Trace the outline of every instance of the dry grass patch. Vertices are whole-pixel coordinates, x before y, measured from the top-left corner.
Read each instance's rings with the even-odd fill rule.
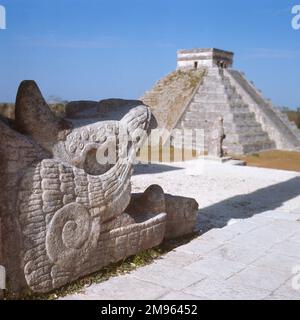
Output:
[[[300,152],[290,151],[283,151],[276,150],[272,151],[267,151],[235,158],[246,161],[247,166],[267,168],[294,171],[300,172]]]

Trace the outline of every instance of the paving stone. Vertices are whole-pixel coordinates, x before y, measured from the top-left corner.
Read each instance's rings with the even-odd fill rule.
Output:
[[[271,218],[275,220],[280,220],[293,221],[298,221],[296,220],[300,219],[300,211],[299,213],[295,213],[280,211],[266,211],[268,212],[264,212],[263,215],[265,217]]]
[[[227,224],[227,220],[225,219],[217,219],[213,217],[212,217],[209,219],[198,220],[196,227],[196,229],[199,233],[200,235],[204,234],[209,231],[215,229],[223,229]]]
[[[202,240],[201,237],[197,239],[196,239],[185,245],[181,246],[177,248],[176,249],[177,252],[181,252],[201,254],[202,255],[208,253],[217,248],[223,245],[221,241],[213,240],[215,241]]]
[[[300,207],[291,211],[291,214],[295,214],[300,216]]]
[[[269,295],[269,291],[243,286],[232,286],[228,281],[221,281],[209,278],[202,281],[182,291],[188,294],[195,295],[200,297],[204,295],[212,300],[221,300],[225,299],[234,300],[254,300],[259,299],[257,300],[263,299]]]
[[[210,257],[205,257],[201,260],[194,263],[184,268],[186,270],[194,272],[198,272],[211,278],[221,279],[225,279],[242,270],[246,268],[246,265],[218,257],[208,256]]]
[[[158,261],[165,263],[166,263],[173,266],[174,265],[178,267],[183,267],[191,264],[203,258],[200,254],[194,254],[185,252],[177,251],[174,250],[161,257]]]
[[[289,220],[275,219],[273,223],[270,226],[275,230],[285,231],[287,233],[293,234],[299,232],[300,232],[300,221]]]
[[[274,221],[274,219],[270,217],[266,217],[264,216],[264,212],[262,211],[261,213],[257,214],[254,215],[246,220],[245,221],[245,222],[249,222],[253,223],[257,225],[257,227],[262,227],[268,225]]]
[[[93,285],[86,289],[85,292],[86,296],[95,297],[99,300],[144,300],[142,299],[150,300],[157,299],[162,296],[168,292],[168,290],[159,285],[143,281],[136,278],[130,275],[123,276],[112,278],[105,282],[98,284]]]
[[[208,256],[220,257],[220,258],[238,262],[244,264],[249,264],[266,254],[266,249],[259,247],[254,248],[245,244],[228,243],[208,253]]]
[[[300,300],[300,290],[295,290],[292,286],[292,279],[290,279],[279,288],[273,292],[273,295],[283,296],[288,298],[292,300]]]
[[[252,265],[269,269],[272,269],[282,271],[291,274],[292,270],[294,266],[300,264],[300,259],[298,258],[287,256],[283,254],[273,253],[267,253],[266,255],[253,262]]]
[[[199,273],[193,272],[177,267],[168,265],[168,264],[157,262],[147,266],[141,268],[137,270],[132,274],[135,278],[152,283],[154,283],[166,288],[174,290],[181,290],[205,278],[206,276]]]
[[[159,299],[160,300],[168,300],[172,301],[181,300],[208,300],[208,298],[204,296],[203,297],[197,296],[192,295],[188,294],[178,291],[173,291],[168,293]]]
[[[253,248],[259,247],[269,249],[275,244],[285,240],[293,234],[293,231],[288,231],[283,228],[279,228],[279,227],[272,223],[270,225],[259,228],[251,231],[246,234],[241,235],[235,238],[228,243],[234,244],[250,246]]]
[[[249,287],[266,290],[267,291],[272,291],[278,288],[287,281],[290,276],[290,274],[276,270],[271,270],[267,268],[256,267],[254,266],[250,266],[244,270],[225,281],[229,283],[234,287],[246,286]]]
[[[244,234],[253,230],[259,227],[260,226],[256,223],[251,222],[250,219],[245,220],[239,221],[229,225],[226,227],[226,231],[235,233],[237,235]]]
[[[291,236],[288,240],[293,242],[300,243],[300,232],[297,232]]]
[[[226,228],[218,229],[213,229],[201,235],[201,239],[204,240],[209,241],[213,241],[226,242],[235,238],[235,237],[240,234],[237,232],[233,232],[229,230],[225,227]]]
[[[283,253],[288,256],[295,257],[299,258],[299,263],[300,261],[300,243],[288,240],[279,243],[273,246],[270,252],[279,253]]]

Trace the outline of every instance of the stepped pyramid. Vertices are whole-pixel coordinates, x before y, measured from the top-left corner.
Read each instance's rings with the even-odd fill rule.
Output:
[[[204,129],[204,149],[208,148],[210,132],[216,119],[221,116],[224,120],[224,128],[226,136],[224,147],[228,154],[245,154],[274,149],[289,150],[296,150],[300,148],[300,132],[294,123],[290,122],[286,115],[282,113],[263,97],[259,91],[245,77],[241,72],[232,69],[234,53],[215,49],[195,49],[178,51],[177,70],[158,82],[151,91],[146,92],[141,99],[144,103],[149,105],[157,119],[160,127],[170,130],[175,128],[182,129]],[[199,148],[191,136],[193,147]]]

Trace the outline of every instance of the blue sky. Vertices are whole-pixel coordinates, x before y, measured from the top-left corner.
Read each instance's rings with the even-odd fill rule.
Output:
[[[245,72],[249,80],[254,81],[257,87],[262,90],[265,96],[272,99],[275,104],[293,107],[300,107],[300,31],[292,30],[291,23],[293,5],[300,4],[300,0],[255,0],[249,1],[231,0],[67,0],[0,0],[0,4],[6,6],[7,16],[7,30],[0,30],[0,101],[13,102],[19,82],[25,79],[33,79],[37,81],[46,98],[57,96],[67,100],[87,99],[98,100],[109,97],[138,98],[158,80],[176,68],[176,49],[203,47],[215,47],[235,52],[235,68]]]

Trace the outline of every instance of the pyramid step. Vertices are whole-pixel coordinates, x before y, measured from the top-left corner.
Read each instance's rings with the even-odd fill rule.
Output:
[[[196,109],[196,106],[186,112],[182,120],[184,122],[194,123],[200,120],[211,122],[213,122],[219,117],[223,117],[224,121],[228,123],[232,123],[238,126],[256,125],[258,124],[255,117],[255,114],[251,112],[244,108],[231,108],[231,112],[227,112],[226,107],[221,104],[213,107],[209,107],[205,110],[202,108]]]
[[[210,121],[212,122],[216,120],[217,118],[222,116],[222,113],[217,111],[196,111],[192,112],[187,112],[183,120],[186,121],[191,121],[200,119],[204,121],[204,120],[210,122]]]
[[[235,95],[227,95],[228,99],[229,100],[231,104],[243,104],[244,102],[242,98],[238,95],[234,94]]]
[[[226,102],[228,98],[227,97],[226,95],[222,96],[224,95],[213,94],[215,95],[207,96],[195,96],[193,100],[193,102],[200,103],[210,104],[217,103],[222,103]]]
[[[262,132],[262,128],[260,124],[256,123],[248,125],[238,125],[231,123],[224,123],[224,130],[229,133],[234,132],[240,134],[245,134],[253,132]]]
[[[193,120],[186,120],[182,122],[182,124],[181,128],[186,129],[209,129],[211,126],[211,124],[200,119],[199,120],[195,119]]]
[[[191,104],[187,111],[188,112],[193,112],[191,113],[198,112],[218,112],[220,113],[225,112],[225,113],[230,111],[231,110],[227,103],[207,103],[209,104],[203,103],[197,103],[195,102]]]
[[[220,75],[220,69],[217,67],[213,67],[208,69],[208,74],[215,74]]]
[[[214,88],[220,88],[224,89],[224,85],[223,85],[222,81],[221,81],[217,79],[213,79],[215,80],[206,78],[205,79],[203,82],[201,87],[203,88],[207,87]]]
[[[257,124],[254,113],[245,112],[231,113],[224,113],[220,111],[216,110],[202,111],[204,110],[199,110],[197,111],[187,111],[182,120],[182,121],[187,122],[192,122],[199,119],[204,121],[204,120],[208,122],[213,122],[219,117],[223,117],[224,121],[225,122],[230,123],[234,123],[235,125],[239,125],[243,126],[248,125],[252,125]]]
[[[232,113],[232,117],[235,122],[240,123],[240,121],[254,121],[256,122],[255,114],[251,112],[247,113]]]
[[[211,93],[197,93],[194,97],[194,99],[199,100],[211,101],[214,100],[227,101],[228,97],[229,96],[225,93],[220,93],[215,92]]]
[[[249,133],[239,134],[235,134],[227,135],[226,140],[230,143],[239,143],[243,145],[250,144],[260,144],[271,143],[271,142],[267,134],[263,132],[259,133],[252,133],[254,134]]]
[[[220,89],[216,90],[215,88],[211,89],[207,88],[203,89],[203,88],[197,92],[195,96],[195,97],[199,98],[206,97],[212,98],[216,96],[219,96],[223,98],[227,97],[228,93],[224,91],[226,90]]]
[[[219,80],[221,80],[219,75],[217,74],[207,74],[205,78],[205,81],[209,81],[212,80],[214,82],[222,82]]]
[[[231,120],[235,126],[247,126],[249,127],[254,125],[259,123],[257,122],[253,119],[252,118],[244,119],[238,118],[240,119]],[[229,122],[230,122],[229,118],[224,118],[224,121],[228,123]]]
[[[201,87],[201,88],[198,92],[201,96],[203,95],[220,94],[225,95],[229,93],[222,87],[219,87],[217,88],[213,86],[208,86],[206,87]]]
[[[257,152],[275,149],[275,145],[273,141],[265,142],[245,143],[246,144],[233,143],[225,142],[224,140],[224,146],[228,151],[229,154],[249,154]]]
[[[251,112],[248,107],[247,105],[242,105],[236,104],[238,105],[231,105],[230,108],[231,112],[235,114],[240,113],[242,114],[249,113],[251,114]]]
[[[248,105],[240,101],[229,102],[225,100],[225,101],[220,102],[210,101],[205,102],[201,101],[199,102],[193,101],[190,105],[188,110],[192,111],[201,110],[227,110],[227,112],[231,112],[229,111],[235,112],[239,111],[243,112],[245,111],[250,112]]]

